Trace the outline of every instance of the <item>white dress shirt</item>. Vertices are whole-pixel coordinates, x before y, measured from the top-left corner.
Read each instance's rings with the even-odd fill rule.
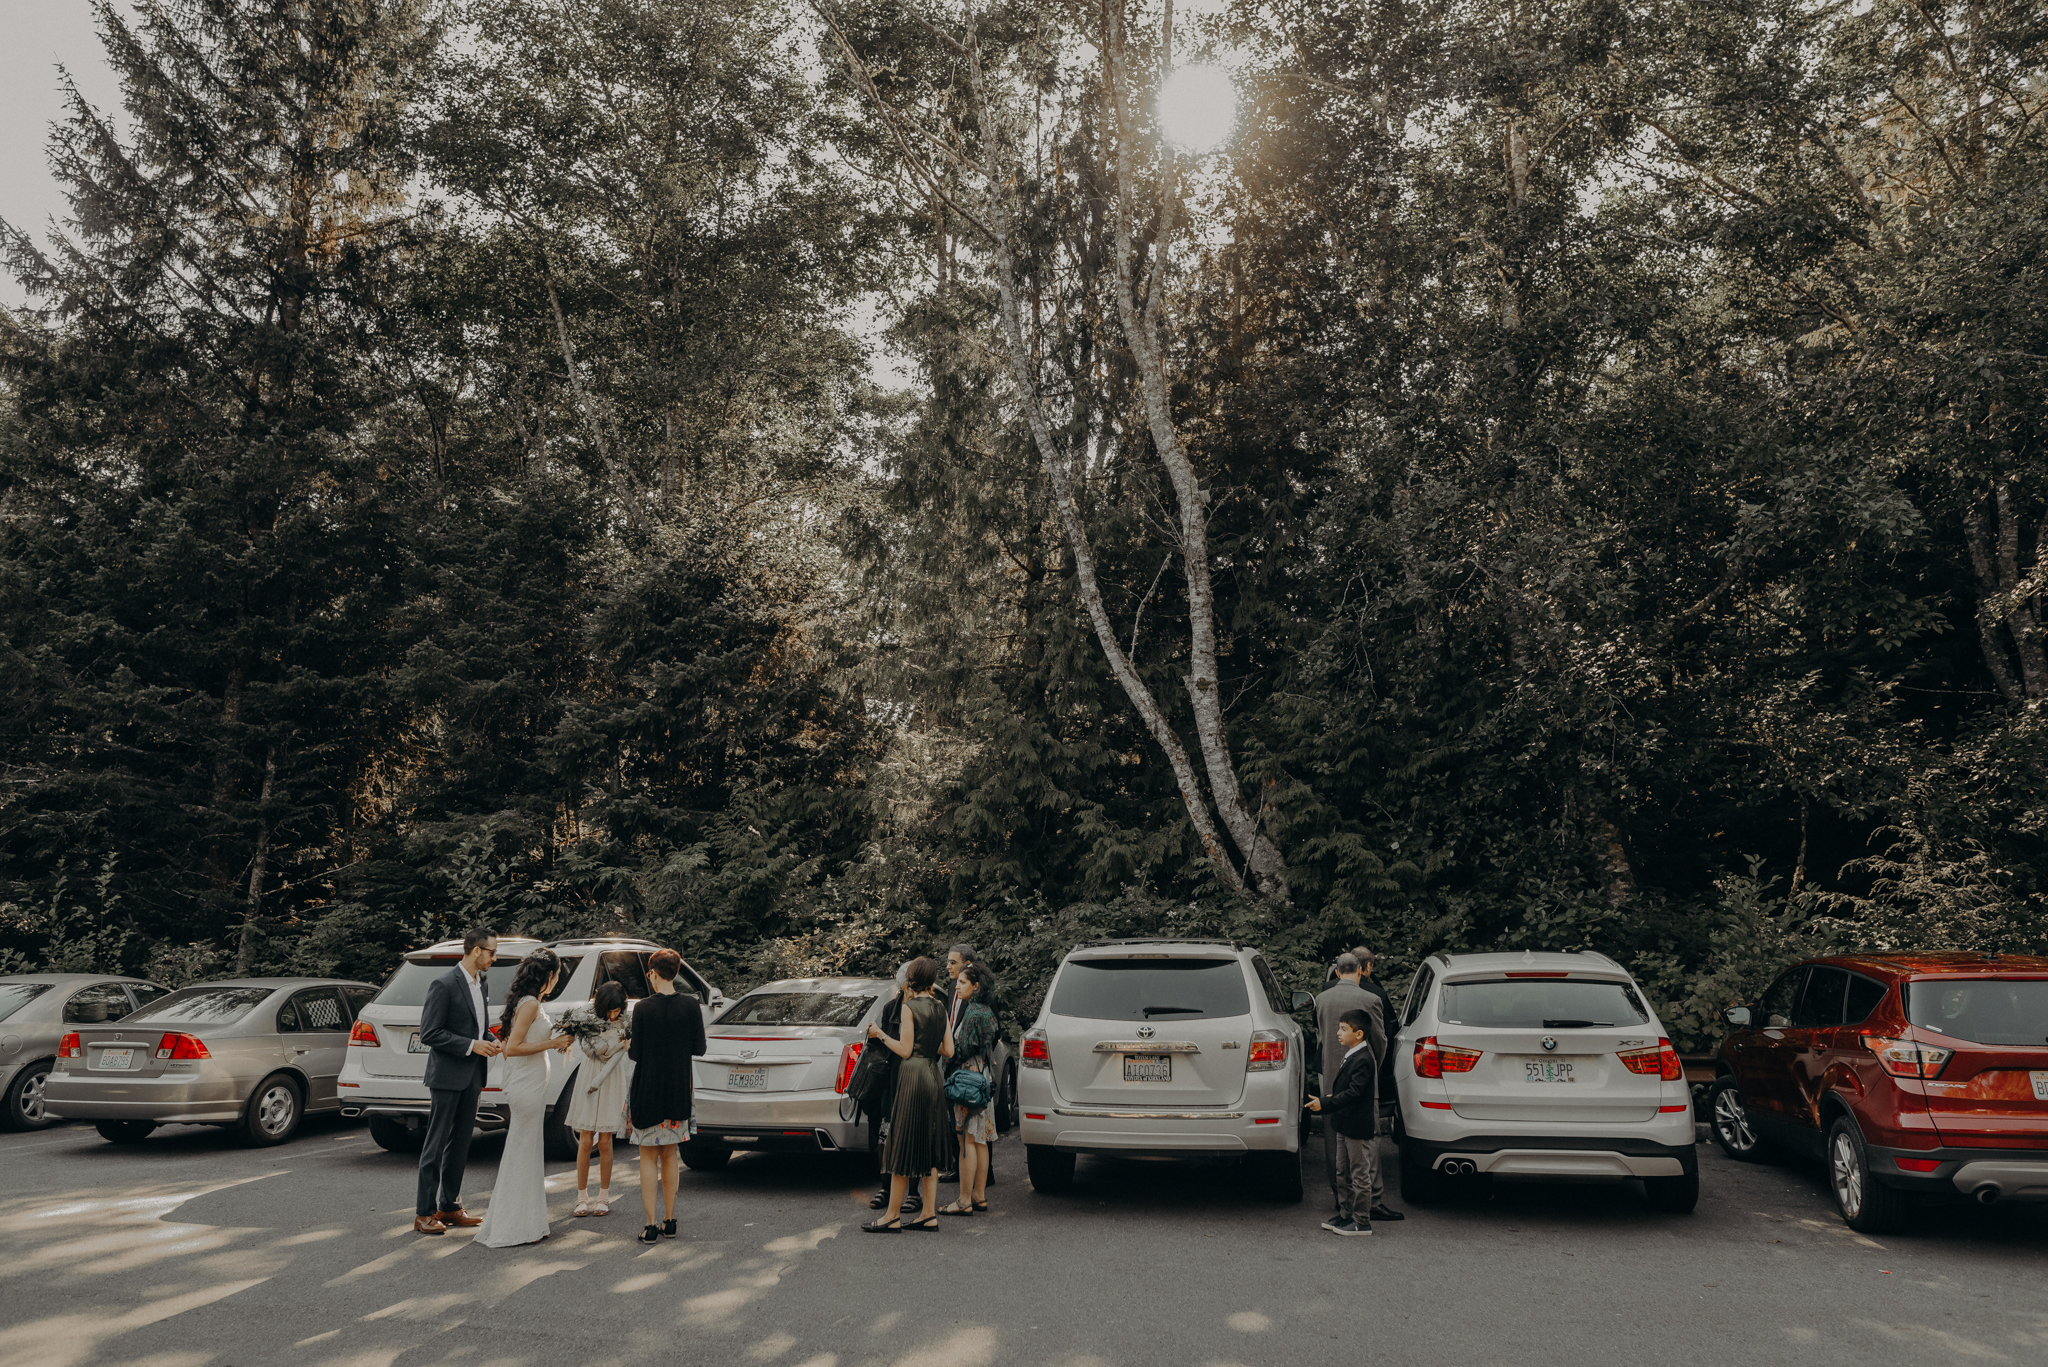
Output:
[[[1369,1047],[1370,1042],[1369,1038],[1348,1049],[1340,1061],[1340,1068],[1343,1062],[1347,1061],[1355,1054]]]
[[[487,1019],[487,1009],[481,986],[481,974],[472,974],[464,965],[462,971],[469,986],[472,1005],[477,1023],[477,1030],[480,1037],[485,1034]],[[473,1044],[471,1052],[476,1052]]]

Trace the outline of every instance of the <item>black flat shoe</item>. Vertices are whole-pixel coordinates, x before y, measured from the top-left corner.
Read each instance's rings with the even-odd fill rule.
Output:
[[[937,1211],[938,1216],[969,1218],[975,1213],[975,1208],[971,1205],[966,1208],[956,1208],[952,1206],[942,1207]]]
[[[644,1227],[642,1232],[638,1237],[638,1241],[643,1244],[654,1244],[659,1241],[660,1233],[658,1226],[649,1224]]]
[[[914,1196],[907,1196],[901,1205],[900,1214],[914,1214],[922,1210],[922,1202],[920,1197]]]
[[[879,1211],[885,1208],[888,1202],[888,1196],[885,1189],[871,1197],[868,1203],[869,1209]]]
[[[1372,1207],[1369,1212],[1369,1219],[1373,1221],[1400,1221],[1406,1218],[1404,1213],[1381,1205]]]
[[[662,1223],[660,1232],[662,1237],[673,1238],[677,1236],[678,1230],[678,1220],[671,1218]]]
[[[976,1212],[983,1212],[989,1209],[988,1203],[984,1201],[972,1203],[972,1209]]]
[[[879,1233],[899,1233],[904,1231],[899,1219],[892,1219],[888,1221],[867,1223],[860,1226],[862,1232]]]
[[[936,1232],[939,1227],[937,1217],[929,1217],[925,1220],[916,1222],[904,1227],[914,1232]]]

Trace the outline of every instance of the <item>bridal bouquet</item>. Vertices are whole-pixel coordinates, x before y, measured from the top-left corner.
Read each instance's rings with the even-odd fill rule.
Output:
[[[623,1015],[617,1022],[609,1022],[599,1018],[590,1008],[579,1008],[565,1013],[555,1023],[555,1032],[568,1035],[579,1041],[601,1036],[615,1024],[619,1027],[621,1041],[630,1038],[629,1018]]]

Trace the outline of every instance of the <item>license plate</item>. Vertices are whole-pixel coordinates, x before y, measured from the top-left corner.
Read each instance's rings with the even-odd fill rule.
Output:
[[[412,1032],[408,1038],[407,1050],[408,1054],[426,1054],[430,1052],[429,1048],[423,1044],[418,1032]]]
[[[101,1051],[99,1059],[99,1067],[103,1070],[127,1070],[133,1068],[134,1048],[108,1048]]]
[[[1172,1055],[1149,1056],[1123,1055],[1124,1080],[1132,1082],[1172,1082]]]
[[[727,1090],[766,1090],[767,1072],[763,1066],[754,1068],[736,1068],[727,1070]]]
[[[2036,1100],[2048,1101],[2048,1071],[2031,1071],[2029,1075],[2032,1087],[2033,1095]]]
[[[1575,1083],[1574,1064],[1566,1061],[1550,1060],[1525,1060],[1525,1081],[1533,1083]]]

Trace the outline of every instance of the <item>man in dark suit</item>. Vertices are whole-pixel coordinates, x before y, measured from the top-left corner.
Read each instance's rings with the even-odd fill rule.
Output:
[[[484,976],[494,961],[497,938],[493,930],[478,925],[464,934],[464,955],[456,967],[430,984],[421,1014],[419,1038],[429,1051],[424,1078],[431,1097],[430,1115],[418,1168],[415,1232],[437,1236],[452,1227],[473,1227],[483,1222],[462,1209],[460,1190],[473,1133],[478,1100],[487,1076],[488,1060],[498,1055],[502,1046],[488,1037],[488,1007],[483,988]]]
[[[1370,1210],[1373,1201],[1372,1166],[1368,1164],[1368,1146],[1377,1143],[1376,1060],[1370,1046],[1371,1014],[1363,1008],[1343,1010],[1336,1024],[1337,1043],[1345,1051],[1332,1083],[1305,1104],[1308,1110],[1325,1116],[1329,1143],[1336,1155],[1338,1211],[1321,1226],[1339,1235],[1371,1235]]]

